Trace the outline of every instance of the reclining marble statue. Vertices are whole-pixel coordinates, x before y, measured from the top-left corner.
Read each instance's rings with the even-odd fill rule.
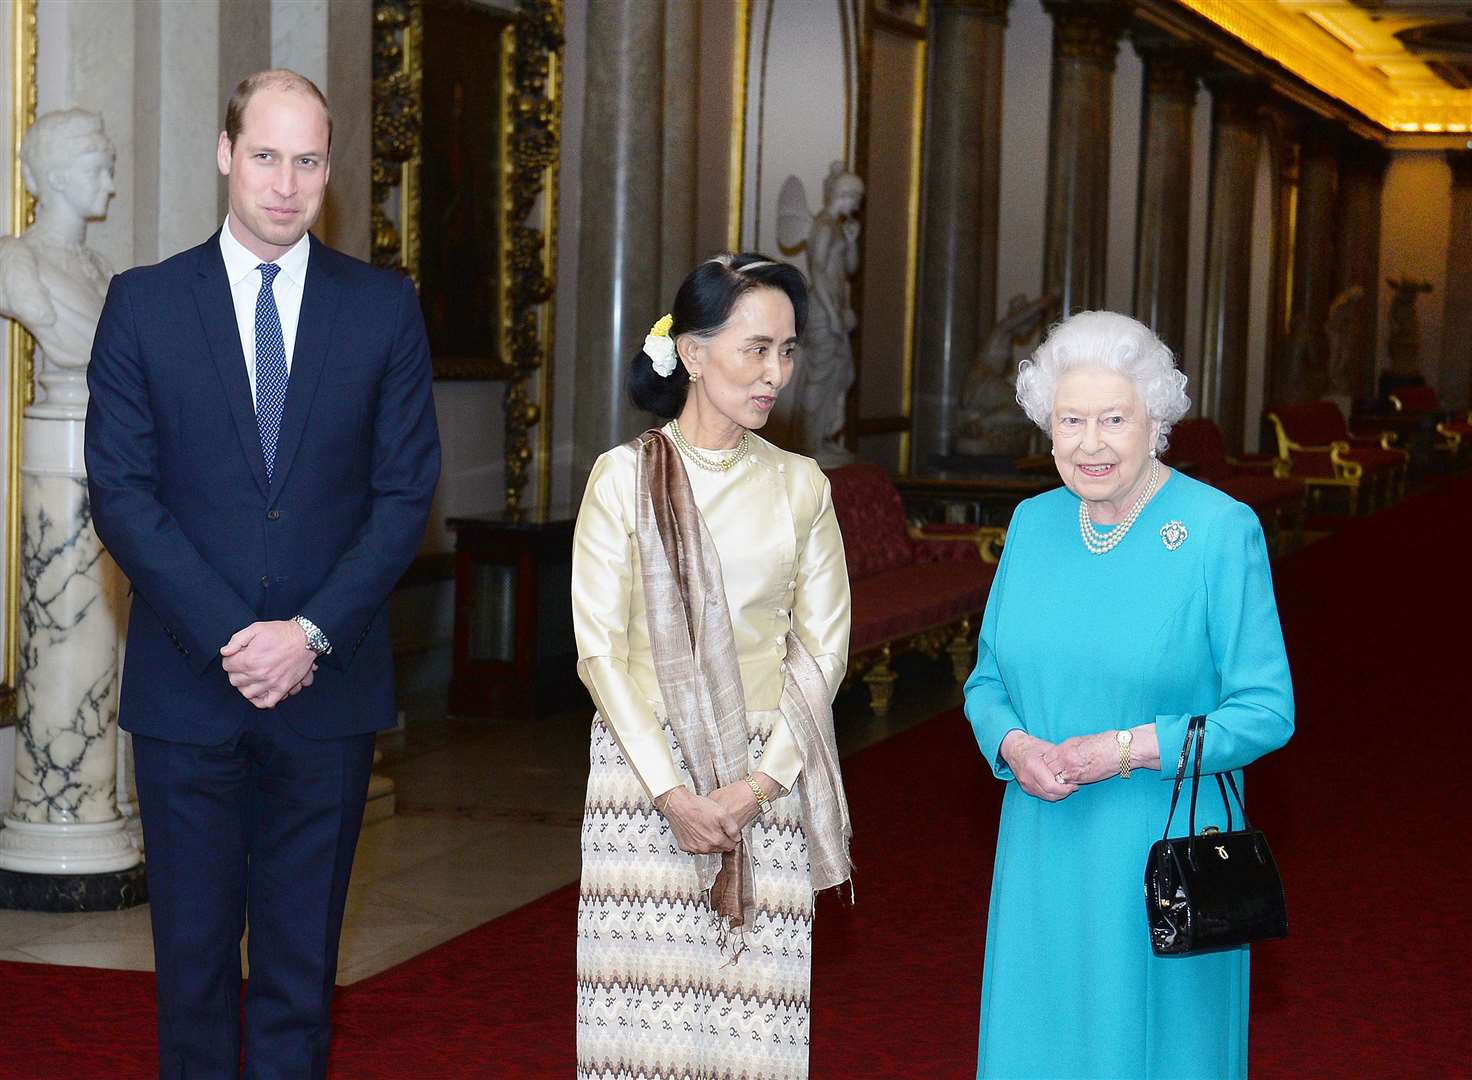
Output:
[[[856,216],[865,192],[864,180],[847,170],[844,162],[834,162],[823,184],[823,206],[816,214],[810,211],[802,181],[794,175],[787,179],[778,198],[778,245],[787,255],[806,250],[808,275],[811,287],[810,306],[794,376],[799,415],[797,419],[800,447],[826,468],[852,462],[853,455],[838,438],[847,421],[847,396],[853,385],[855,370],[851,338],[858,321],[850,299],[851,278],[858,272],[860,223]]]
[[[1034,336],[1057,311],[1057,296],[1046,294],[1030,301],[1025,294],[1019,294],[1010,301],[1006,314],[999,320],[978,352],[963,382],[954,447],[956,453],[971,456],[989,455],[1020,456],[1026,453],[1035,427],[1016,405],[1014,352]]]

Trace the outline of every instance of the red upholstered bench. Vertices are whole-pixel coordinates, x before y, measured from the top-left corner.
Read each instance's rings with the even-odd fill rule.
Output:
[[[848,678],[861,677],[869,687],[871,708],[878,717],[887,713],[896,676],[890,662],[897,652],[913,650],[936,656],[943,648],[950,656],[957,681],[970,674],[976,626],[986,601],[1005,531],[1000,528],[946,525],[915,527],[908,524],[898,490],[885,470],[878,466],[860,463],[828,470],[835,512],[843,538],[852,592],[852,624]]]
[[[1275,407],[1265,413],[1276,434],[1281,471],[1304,480],[1315,498],[1328,488],[1341,488],[1346,492],[1350,514],[1358,511],[1362,486],[1368,489],[1371,502],[1388,502],[1393,493],[1403,491],[1409,453],[1393,446],[1396,436],[1391,432],[1351,432],[1338,405],[1327,400]]]
[[[1170,430],[1166,464],[1190,463],[1192,475],[1251,507],[1258,515],[1275,549],[1282,553],[1285,532],[1293,537],[1295,547],[1301,538],[1306,486],[1302,478],[1278,475],[1277,460],[1267,455],[1247,455],[1237,458],[1227,456],[1222,431],[1214,421],[1204,418],[1182,420]]]
[[[1435,430],[1440,437],[1435,447],[1455,458],[1463,448],[1472,447],[1472,409],[1464,417],[1458,418],[1442,407],[1433,387],[1423,385],[1403,387],[1388,396],[1397,413],[1423,416],[1435,424]]]

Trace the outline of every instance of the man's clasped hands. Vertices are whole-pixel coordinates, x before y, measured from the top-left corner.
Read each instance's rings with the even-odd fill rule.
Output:
[[[236,632],[221,649],[222,665],[231,683],[251,704],[261,709],[273,708],[286,697],[294,695],[312,684],[317,667],[317,655],[308,645],[305,631],[295,620],[257,621]]]

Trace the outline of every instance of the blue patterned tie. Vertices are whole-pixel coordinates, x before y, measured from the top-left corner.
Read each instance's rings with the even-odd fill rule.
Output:
[[[262,281],[256,304],[255,321],[256,353],[256,412],[268,483],[271,480],[288,383],[288,372],[282,327],[273,291],[273,282],[280,270],[279,265],[259,264]]]

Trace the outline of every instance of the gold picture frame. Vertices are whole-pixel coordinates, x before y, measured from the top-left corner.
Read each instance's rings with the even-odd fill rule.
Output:
[[[7,451],[4,517],[5,563],[0,576],[0,602],[3,606],[4,640],[0,655],[0,727],[14,723],[16,682],[18,678],[18,638],[20,607],[21,511],[21,467],[23,410],[31,400],[34,341],[18,322],[8,321],[6,335],[9,369],[7,374],[6,443]],[[10,27],[10,125],[12,150],[9,181],[10,198],[9,233],[18,236],[34,221],[34,199],[26,189],[21,170],[19,154],[20,142],[37,117],[37,0],[12,0]]]
[[[927,49],[928,0],[868,0],[859,46],[859,96],[855,167],[867,184],[863,257],[852,287],[860,305],[860,330],[853,336],[857,368],[848,406],[848,445],[854,449],[861,439],[871,438],[866,451],[883,454],[871,437],[897,436],[893,458],[878,457],[902,476],[911,472],[914,377],[918,303],[923,155],[928,66]],[[888,198],[884,197],[885,177],[871,156],[875,143],[877,70],[881,65],[875,54],[880,46],[907,52],[911,76],[902,88],[902,100],[887,101],[884,119],[899,126],[909,149],[902,160],[893,158],[884,139],[879,140],[889,158],[899,162],[902,182],[890,178]],[[866,413],[863,403],[867,360],[896,354],[901,358],[897,390],[898,409],[884,414]],[[873,319],[868,306],[874,294],[884,296],[883,307],[894,308],[893,296],[902,296],[901,326],[888,336],[893,339],[876,350]],[[903,264],[881,287],[875,288],[881,252],[903,251]],[[878,239],[883,216],[894,229],[896,244],[889,246]],[[864,325],[870,322],[870,349],[865,349]]]
[[[374,0],[374,55],[373,262],[407,272],[420,288],[431,340],[436,378],[505,381],[506,506],[521,509],[531,470],[535,469],[539,505],[548,501],[550,461],[550,376],[561,106],[562,0],[519,0],[514,11],[493,9],[463,0]],[[425,216],[430,205],[438,216],[431,230]]]

